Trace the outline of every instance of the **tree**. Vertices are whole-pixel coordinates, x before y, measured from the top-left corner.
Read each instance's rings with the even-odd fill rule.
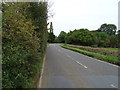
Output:
[[[51,21],[50,26],[50,33],[53,33],[53,26]]]
[[[117,27],[113,24],[102,24],[98,30],[100,32],[106,32],[110,35],[115,35],[116,33]]]
[[[118,39],[117,35],[112,35],[108,37],[109,43],[108,42],[109,46],[109,47],[116,48],[114,47],[118,47]]]
[[[100,32],[107,32],[107,24],[105,23],[106,24],[102,24],[98,30]]]
[[[118,35],[120,35],[120,30],[117,31]]]
[[[108,38],[109,36],[110,35],[105,32],[93,32],[93,37],[94,35],[93,41],[95,42],[92,44],[100,47],[105,47],[110,45],[108,44],[109,42]]]
[[[113,35],[117,34],[116,33],[117,27],[113,24],[108,24],[108,30],[107,28],[108,32],[107,30],[108,34]]]
[[[119,49],[120,47],[120,38],[119,40],[120,36],[120,30],[119,29],[117,33],[118,45]]]
[[[48,36],[48,42],[51,43],[55,42],[55,35],[53,33],[49,33]]]
[[[91,32],[89,30],[85,29],[81,29],[77,30],[71,31],[67,34],[67,42],[69,43],[83,45],[92,45],[93,41],[93,36]]]
[[[61,31],[58,37],[58,42],[63,43],[65,43],[66,36],[66,32],[62,31]]]
[[[50,26],[50,32],[48,34],[48,42],[51,43],[55,42],[55,36],[53,32],[53,26],[51,21]]]

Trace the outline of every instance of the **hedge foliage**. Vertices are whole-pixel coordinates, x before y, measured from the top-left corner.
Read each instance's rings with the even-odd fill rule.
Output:
[[[28,2],[8,2],[6,3],[2,3],[2,16],[3,14],[2,22],[3,20],[2,29],[2,51],[3,49],[2,56],[2,60],[3,58],[2,65],[2,87],[5,88],[32,88],[37,86],[33,85],[37,82],[38,77],[40,73],[40,69],[42,61],[46,46],[47,40],[47,32],[48,4],[47,2],[36,2],[32,3]]]
[[[90,31],[87,29],[76,29],[78,30],[74,29],[76,30],[70,31],[67,33],[63,31],[62,30],[57,39],[57,42],[62,43],[73,44],[85,46],[100,47],[107,47],[118,48],[120,44],[119,39],[118,39],[120,34],[118,33],[114,34],[110,35],[112,34],[109,34],[106,32],[96,30],[94,31]],[[114,33],[114,31],[112,32]]]

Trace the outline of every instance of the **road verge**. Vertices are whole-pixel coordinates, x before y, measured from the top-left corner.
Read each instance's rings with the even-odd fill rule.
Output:
[[[75,48],[67,45],[62,44],[61,46],[60,44],[61,47],[71,50],[78,52],[91,57],[99,59],[103,61],[105,61],[116,65],[120,66],[120,61],[117,56],[112,56],[104,55],[102,54],[89,51],[80,49],[79,48]]]

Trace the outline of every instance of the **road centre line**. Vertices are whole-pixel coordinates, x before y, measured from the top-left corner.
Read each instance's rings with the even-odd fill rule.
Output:
[[[70,56],[66,54],[67,57],[72,58]]]
[[[79,64],[85,68],[87,68],[87,66],[86,66],[74,59],[70,56],[67,54],[65,55],[70,58],[74,61]]]
[[[119,68],[119,66],[106,62],[98,59],[96,60],[97,59],[93,59],[99,62],[103,63],[114,66],[115,67]],[[92,58],[91,56],[90,58]],[[89,57],[89,56],[88,55],[88,57]]]
[[[86,66],[81,63],[77,61],[76,62],[85,68],[88,68]]]
[[[85,68],[87,68],[87,66],[86,66],[74,59],[69,55],[65,53],[66,56],[70,58],[74,61],[79,64]],[[62,53],[62,52],[59,48],[58,51]],[[56,49],[57,49],[57,48],[56,47]]]

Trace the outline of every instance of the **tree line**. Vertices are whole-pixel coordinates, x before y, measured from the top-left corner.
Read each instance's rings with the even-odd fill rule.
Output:
[[[5,88],[32,88],[36,87],[37,83],[38,78],[39,80],[40,69],[43,58],[46,48],[48,37],[47,25],[48,13],[48,2],[44,2],[40,1],[41,2],[3,2],[2,5],[2,87]]]
[[[117,31],[117,27],[113,24],[108,24],[104,23],[106,24],[102,24],[98,30],[91,31],[87,29],[76,29],[72,31],[69,31],[67,34],[65,31],[61,31],[59,35],[55,40],[55,42],[61,43],[74,44],[86,46],[101,47],[111,47],[116,48],[114,47],[119,47],[120,43],[119,44],[119,39],[118,39],[120,36],[120,30]]]

